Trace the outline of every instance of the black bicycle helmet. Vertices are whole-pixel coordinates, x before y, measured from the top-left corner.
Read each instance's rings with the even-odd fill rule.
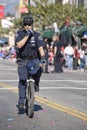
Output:
[[[26,16],[23,20],[23,27],[27,25],[31,26],[32,24],[33,26],[34,21],[32,17],[28,16]]]

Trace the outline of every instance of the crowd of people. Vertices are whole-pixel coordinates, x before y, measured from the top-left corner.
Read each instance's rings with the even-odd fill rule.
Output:
[[[46,67],[45,65],[44,71],[45,73],[49,73],[49,66],[53,65],[54,66],[54,70],[51,72],[62,73],[63,71],[63,69],[64,67],[68,69],[69,70],[75,70],[80,69],[78,70],[85,71],[87,68],[87,44],[86,42],[82,42],[82,45],[80,49],[79,50],[77,45],[73,46],[74,45],[70,42],[69,42],[65,45],[63,41],[62,42],[58,33],[55,33],[52,38],[52,40],[50,44],[49,45],[48,39],[47,37],[43,37],[43,47],[45,51]],[[12,47],[8,46],[3,46],[5,47],[0,47],[0,59],[12,60],[16,60],[16,55],[15,46],[10,46]]]
[[[62,73],[63,71],[63,69],[64,67],[68,69],[69,70],[78,70],[78,69],[82,71],[83,71],[87,70],[87,45],[86,40],[83,41],[81,45],[81,46],[80,50],[77,45],[73,45],[71,42],[67,42],[67,44],[66,44],[62,41],[61,40],[59,34],[56,33],[52,38],[52,42],[50,47],[49,45],[48,54],[48,59],[49,65],[52,64],[54,65],[54,69],[53,72],[56,73]]]
[[[0,47],[0,58],[1,60],[4,59],[10,60],[11,59],[15,60],[16,58],[16,54],[15,47],[13,45],[12,47],[8,46],[3,46],[5,47]]]

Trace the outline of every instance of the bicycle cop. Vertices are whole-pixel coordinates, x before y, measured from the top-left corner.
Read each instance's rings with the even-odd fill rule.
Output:
[[[23,19],[22,23],[22,27],[24,27],[16,33],[15,41],[17,57],[18,70],[19,80],[18,88],[19,92],[18,106],[19,110],[24,108],[24,103],[26,96],[26,82],[28,75],[28,68],[30,72],[31,70],[33,75],[34,76],[32,76],[35,81],[35,92],[38,92],[39,90],[39,85],[40,79],[42,72],[42,67],[38,67],[39,63],[44,64],[45,60],[44,55],[43,43],[43,39],[42,38],[38,32],[34,31],[33,27],[34,21],[32,17],[31,16],[27,16]]]

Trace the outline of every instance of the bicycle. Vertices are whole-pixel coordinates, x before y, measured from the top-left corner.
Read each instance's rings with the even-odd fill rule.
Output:
[[[29,64],[27,66],[29,73],[30,74],[27,80],[26,93],[25,107],[26,113],[27,114],[29,118],[33,118],[34,112],[34,102],[35,96],[34,98],[35,86],[35,81],[32,77],[34,73],[35,74],[40,68],[41,66],[41,68],[47,63],[43,60],[42,64],[41,62],[40,64],[38,59],[38,61],[36,60],[37,61],[34,60],[33,62],[29,62]]]
[[[29,77],[29,79],[27,81],[26,96],[25,106],[26,114],[30,117],[28,118],[33,118],[34,112],[34,90],[35,82],[33,78],[31,77]]]

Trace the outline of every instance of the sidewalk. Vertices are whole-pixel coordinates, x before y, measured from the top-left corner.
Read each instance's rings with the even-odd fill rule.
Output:
[[[85,74],[85,71],[83,70],[78,69],[76,70],[68,70],[68,68],[63,67],[63,72],[70,72],[74,73],[74,72],[76,73],[80,72],[84,72]],[[54,66],[53,65],[49,65],[48,69],[50,73],[51,72],[54,71]]]

